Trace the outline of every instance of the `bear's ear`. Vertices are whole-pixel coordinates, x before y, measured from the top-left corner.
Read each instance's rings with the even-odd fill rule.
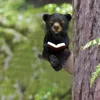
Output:
[[[65,14],[66,17],[68,21],[71,21],[72,17],[70,14]]]
[[[49,14],[44,14],[43,16],[43,20],[46,22],[49,16]]]

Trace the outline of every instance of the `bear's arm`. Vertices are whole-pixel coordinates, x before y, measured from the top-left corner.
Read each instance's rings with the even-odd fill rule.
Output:
[[[59,36],[59,40],[63,43],[65,43],[67,49],[69,49],[69,36],[68,38],[67,34],[62,35],[64,36]]]
[[[65,41],[66,47],[67,48],[69,49],[69,39],[70,38],[66,37],[64,43]]]
[[[67,34],[65,33],[61,36],[63,37],[62,42],[64,42],[66,44],[66,48],[69,49],[69,38]]]
[[[48,50],[48,44],[47,43],[49,38],[47,33],[44,38],[43,46],[43,50],[42,55],[44,57],[48,60],[49,60],[50,52]]]
[[[48,51],[48,44],[47,46],[48,39],[48,35],[46,34],[44,38],[43,46],[44,50],[44,51]]]

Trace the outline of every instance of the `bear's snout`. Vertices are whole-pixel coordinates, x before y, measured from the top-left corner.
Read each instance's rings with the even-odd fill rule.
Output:
[[[60,29],[58,28],[60,27],[55,25],[54,28],[56,30]]]
[[[55,22],[52,27],[52,30],[56,33],[60,33],[58,32],[62,31],[62,28],[60,24],[61,23]]]

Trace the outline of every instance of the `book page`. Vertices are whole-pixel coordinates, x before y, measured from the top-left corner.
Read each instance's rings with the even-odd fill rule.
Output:
[[[57,44],[57,48],[64,46],[65,46],[65,43],[59,43],[61,44]]]
[[[65,43],[60,43],[56,45],[54,43],[50,42],[46,43],[50,46],[55,47],[53,48],[57,48],[65,46]]]
[[[50,42],[46,43],[51,46],[56,48],[56,45],[54,43]]]

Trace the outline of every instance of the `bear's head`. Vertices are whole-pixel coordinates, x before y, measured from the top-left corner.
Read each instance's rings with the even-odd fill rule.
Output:
[[[70,14],[63,14],[56,13],[49,15],[50,14],[45,14],[43,15],[43,19],[45,22],[46,23],[46,27],[47,31],[48,31],[54,34],[58,34],[62,32],[66,32],[68,29],[69,22],[71,19],[72,18]]]

